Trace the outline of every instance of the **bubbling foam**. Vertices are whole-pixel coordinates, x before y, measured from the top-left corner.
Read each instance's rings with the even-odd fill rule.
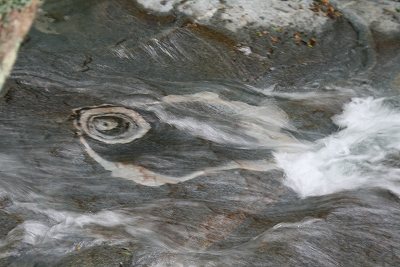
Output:
[[[369,187],[380,187],[388,189],[399,195],[400,170],[398,161],[400,153],[400,120],[399,99],[376,99],[370,97],[366,98],[355,98],[349,103],[344,106],[343,113],[334,117],[333,121],[342,128],[340,131],[309,145],[304,151],[291,153],[285,152],[275,152],[275,158],[278,165],[286,173],[286,185],[293,189],[302,197],[324,195],[346,190]]]

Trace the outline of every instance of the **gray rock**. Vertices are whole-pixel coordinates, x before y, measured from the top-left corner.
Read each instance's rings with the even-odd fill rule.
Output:
[[[397,35],[391,32],[382,36],[356,12],[358,7],[336,6],[343,15],[330,18],[326,10],[311,11],[305,6],[302,23],[277,27],[279,10],[265,11],[264,17],[275,18],[274,24],[250,21],[236,29],[229,28],[219,15],[233,16],[232,10],[219,10],[209,18],[201,18],[189,1],[173,6],[164,13],[147,10],[133,1],[123,0],[58,1],[48,0],[22,48],[13,72],[5,87],[7,94],[0,101],[0,193],[10,199],[0,224],[4,230],[0,249],[2,266],[119,266],[221,266],[346,266],[399,265],[397,247],[400,240],[398,196],[388,190],[368,186],[352,187],[347,190],[303,198],[288,186],[283,170],[276,166],[275,153],[296,151],[311,143],[319,145],[341,130],[330,118],[342,112],[343,104],[358,96],[393,96],[398,90],[399,61]],[[310,12],[322,18],[316,21],[316,27],[303,28]],[[389,167],[396,159],[394,154],[388,162],[378,163]],[[273,1],[280,7],[295,1]],[[398,107],[394,97],[390,105]]]

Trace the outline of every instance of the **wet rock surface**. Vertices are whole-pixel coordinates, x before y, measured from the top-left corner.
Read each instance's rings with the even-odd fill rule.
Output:
[[[0,101],[0,189],[7,202],[1,214],[0,266],[385,266],[395,266],[400,262],[398,249],[399,233],[398,169],[394,163],[398,152],[399,79],[398,32],[384,32],[363,17],[357,0],[347,5],[340,1],[304,1],[302,8],[288,6],[297,1],[272,1],[275,6],[286,5],[283,11],[277,8],[264,16],[276,17],[287,9],[318,17],[316,27],[303,28],[309,17],[300,23],[251,21],[252,16],[240,27],[233,29],[221,18],[239,15],[219,1],[217,10],[207,17],[199,17],[196,7],[214,11],[213,6],[194,6],[194,2],[166,1],[162,11],[131,1],[56,1],[48,0],[23,46],[13,73],[5,87],[7,93]],[[302,166],[300,159],[311,169],[292,176],[289,165]],[[360,120],[371,123],[372,127],[358,128]],[[302,178],[322,177],[308,185]],[[382,0],[392,8],[397,7],[397,2]],[[330,154],[323,149],[336,148]],[[353,109],[360,115],[354,119]]]

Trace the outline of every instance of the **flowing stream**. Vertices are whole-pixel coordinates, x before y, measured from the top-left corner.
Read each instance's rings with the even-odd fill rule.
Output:
[[[329,21],[316,46],[298,45],[292,40],[273,45],[274,54],[268,56],[261,38],[251,43],[240,30],[236,35],[253,45],[248,48],[230,35],[211,28],[185,22],[188,16],[196,16],[195,9],[183,15],[150,13],[133,1],[68,1],[47,1],[21,52],[13,73],[6,86],[8,92],[0,104],[0,266],[354,266],[397,266],[400,262],[400,102],[399,87],[400,67],[397,46],[388,46],[394,54],[381,54],[357,45],[362,41],[350,17]],[[207,11],[214,10],[210,0]],[[319,17],[315,28],[324,21]],[[162,8],[172,8],[172,1]],[[195,17],[200,22],[207,18]]]

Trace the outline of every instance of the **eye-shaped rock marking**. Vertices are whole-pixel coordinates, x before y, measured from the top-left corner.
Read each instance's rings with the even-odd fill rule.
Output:
[[[148,186],[159,186],[165,184],[174,184],[192,179],[204,175],[215,173],[220,171],[236,169],[245,169],[259,171],[265,171],[271,169],[271,164],[267,161],[253,161],[239,160],[230,162],[221,166],[204,168],[186,175],[178,177],[156,173],[140,165],[127,163],[110,161],[99,155],[90,145],[86,139],[88,137],[106,144],[127,144],[144,136],[151,128],[150,124],[138,113],[128,108],[104,105],[102,106],[87,107],[73,110],[75,114],[74,125],[80,136],[80,140],[89,156],[99,163],[105,169],[112,172],[112,176],[133,181],[140,184]]]
[[[251,105],[241,102],[222,99],[217,94],[209,92],[204,92],[191,95],[171,95],[164,97],[159,101],[143,104],[133,102],[129,104],[147,113],[146,118],[151,119],[152,126],[136,111],[129,108],[107,105],[87,107],[75,109],[75,119],[74,124],[80,135],[80,140],[84,147],[87,154],[100,164],[103,168],[111,172],[112,176],[129,180],[148,186],[159,186],[165,184],[175,184],[199,177],[235,169],[240,169],[264,172],[275,168],[270,156],[270,150],[289,151],[299,149],[302,144],[280,130],[291,126],[287,123],[286,114],[272,103],[260,106]],[[146,135],[146,139],[140,139]],[[148,131],[153,127],[153,131]]]
[[[145,121],[141,115],[134,111],[123,107],[107,106],[96,107],[79,109],[73,110],[77,116],[74,124],[77,129],[82,133],[96,140],[109,144],[120,144],[129,143],[145,135],[151,128],[149,124]]]

